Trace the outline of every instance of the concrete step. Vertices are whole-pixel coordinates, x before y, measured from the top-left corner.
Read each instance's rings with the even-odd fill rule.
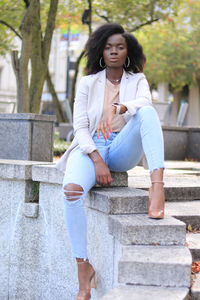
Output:
[[[100,300],[114,300],[112,299],[119,300],[186,300],[188,299],[188,295],[189,289],[187,288],[176,288],[166,287],[144,286],[133,286],[129,285],[129,286],[125,285],[127,286],[118,286],[116,287],[112,290],[107,293],[107,294],[100,298]]]
[[[185,245],[185,239],[186,229],[184,223],[172,217],[167,216],[163,219],[151,219],[145,214],[131,214],[127,215],[121,215],[109,216],[109,233],[111,234],[119,240],[121,244],[126,245],[151,245],[155,244],[164,245]]]
[[[190,249],[192,256],[193,261],[200,261],[200,233],[187,233],[186,236],[186,241],[189,249]]]
[[[166,215],[169,215],[175,217],[180,220],[186,223],[186,225],[190,225],[195,228],[199,228],[200,226],[200,200],[195,200],[195,201],[175,202],[166,202],[165,205],[165,211]]]
[[[119,261],[118,266],[118,281],[122,283],[138,285],[153,285],[157,286],[186,287],[190,288],[190,279],[192,259],[190,252],[188,248],[183,246],[123,246],[122,256]]]
[[[175,186],[165,186],[165,197],[167,201],[173,201],[171,202],[178,201],[187,201],[200,200],[200,188],[198,183],[198,186],[185,186],[181,187]]]
[[[195,281],[194,279],[194,284],[192,285],[191,292],[191,299],[194,300],[199,300],[200,298],[200,274],[199,272],[196,276]]]
[[[90,197],[87,197],[85,204],[89,207],[103,212],[107,214],[118,214],[141,213],[147,213],[148,207],[148,192],[139,189],[135,189],[126,187],[120,188],[103,188],[99,189],[99,188],[92,189],[90,193]]]

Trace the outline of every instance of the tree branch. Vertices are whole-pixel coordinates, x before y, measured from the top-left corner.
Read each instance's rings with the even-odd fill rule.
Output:
[[[107,22],[109,23],[112,21],[106,16],[102,15],[97,11],[99,10],[95,10],[95,12],[97,15],[98,16],[103,19]]]
[[[0,23],[6,26],[7,27],[17,35],[15,36],[17,36],[21,39],[22,39],[21,35],[9,24],[6,22],[2,20],[0,20]]]
[[[49,55],[51,43],[53,32],[55,28],[55,22],[57,10],[58,4],[58,0],[51,0],[50,4],[50,8],[49,9],[47,22],[46,26],[45,33],[43,41],[43,61],[47,63]]]
[[[52,82],[51,77],[49,70],[47,70],[47,74],[46,78],[49,90],[52,96],[52,99],[54,104],[57,120],[59,122],[65,122],[66,120],[66,119],[63,113],[62,107],[56,93],[54,86]]]
[[[89,37],[91,35],[92,31],[92,25],[91,27],[92,23],[92,0],[88,0],[89,14],[89,22],[88,26],[89,32]]]
[[[148,25],[152,24],[152,23],[156,22],[161,18],[154,18],[156,19],[152,19],[135,27],[134,26],[131,30],[130,28],[129,31],[132,32],[136,31],[142,27]]]

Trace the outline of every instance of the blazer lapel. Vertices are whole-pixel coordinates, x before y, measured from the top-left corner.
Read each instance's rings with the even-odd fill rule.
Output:
[[[119,100],[119,102],[122,102],[126,99],[124,99],[126,87],[128,82],[129,75],[124,69],[120,85]]]
[[[96,91],[94,91],[98,96],[97,105],[98,109],[96,110],[98,114],[99,118],[98,122],[99,122],[102,115],[103,108],[104,102],[105,93],[106,79],[106,74],[105,69],[98,74],[99,75],[97,81],[98,79],[98,86]]]

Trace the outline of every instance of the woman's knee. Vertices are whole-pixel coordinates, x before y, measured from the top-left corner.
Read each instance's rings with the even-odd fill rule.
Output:
[[[144,106],[139,109],[138,110],[138,114],[156,114],[156,111],[154,107],[152,106]]]
[[[64,186],[64,192],[66,200],[71,201],[79,200],[81,196],[82,196],[84,192],[82,187],[81,186],[76,184],[71,183]]]

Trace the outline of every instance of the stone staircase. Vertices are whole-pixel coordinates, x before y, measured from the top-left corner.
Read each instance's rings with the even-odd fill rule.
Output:
[[[148,218],[147,214],[148,198],[148,192],[143,190],[124,187],[123,188],[95,189],[91,191],[90,200],[90,208],[109,214],[108,223],[109,233],[115,238],[117,245],[117,252],[114,256],[116,266],[115,271],[115,279],[114,288],[100,299],[107,300],[113,299],[118,300],[139,300],[158,299],[179,300],[188,299],[189,290],[192,258],[189,249],[185,246],[186,232],[186,225],[181,221],[171,216],[167,216],[162,220],[155,220]]]

